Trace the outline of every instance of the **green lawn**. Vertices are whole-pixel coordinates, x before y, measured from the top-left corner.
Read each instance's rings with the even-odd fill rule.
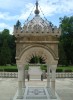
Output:
[[[17,72],[18,70],[17,71],[17,66],[0,66],[0,71],[4,71],[11,72]],[[29,68],[29,66],[27,64],[25,67],[25,70],[28,70]]]
[[[0,66],[0,71],[17,71],[17,67],[15,66]],[[61,69],[64,73],[65,70],[72,70],[73,72],[73,66],[63,67],[65,66],[61,67],[57,67],[57,70]],[[40,69],[45,70],[48,68],[43,66],[41,66],[43,67]],[[26,69],[29,69],[29,66],[27,64]]]
[[[9,72],[13,71],[13,72],[17,71],[17,67],[15,66],[0,66],[0,71],[11,71]]]
[[[55,71],[60,72],[73,72],[73,66],[69,66],[65,67],[63,66],[61,67],[57,67],[57,70]],[[47,71],[47,66],[41,65],[41,69]]]
[[[6,68],[11,69],[17,69],[17,67],[15,66],[0,66],[0,69],[8,69]]]
[[[57,69],[62,69],[63,71],[66,70],[72,70],[73,72],[73,66],[69,66],[65,67],[63,66],[61,67],[57,67]]]

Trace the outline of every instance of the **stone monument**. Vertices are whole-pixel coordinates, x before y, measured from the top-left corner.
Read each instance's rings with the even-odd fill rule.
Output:
[[[60,100],[57,95],[55,91],[55,86],[56,70],[58,62],[58,45],[59,41],[58,38],[61,34],[61,32],[60,28],[55,27],[51,26],[51,25],[48,21],[41,18],[40,15],[39,7],[38,7],[39,5],[37,0],[36,2],[36,9],[34,13],[35,13],[35,15],[32,20],[28,21],[30,22],[25,23],[23,27],[19,26],[17,28],[15,24],[14,27],[14,35],[16,38],[16,62],[18,70],[18,90],[14,98],[14,100],[34,100],[32,99],[38,100],[36,99],[41,100],[39,99],[44,100]],[[45,62],[47,66],[47,86],[45,87],[28,87],[25,86],[25,65],[28,64],[29,64],[30,59],[34,56],[38,56],[42,58]],[[50,76],[50,68],[52,72],[51,73],[51,79]]]

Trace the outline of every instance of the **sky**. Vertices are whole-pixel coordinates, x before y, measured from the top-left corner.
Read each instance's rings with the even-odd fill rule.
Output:
[[[13,34],[13,26],[16,24],[17,20],[21,20],[19,21],[22,23],[22,27],[29,16],[29,21],[30,19],[31,16],[34,17],[35,16],[34,12],[35,8],[35,4],[36,0],[0,0],[0,31],[4,31],[2,30],[6,28],[10,30],[10,34]],[[63,18],[65,16],[73,16],[73,0],[37,0],[39,1],[39,5],[40,15],[43,19],[44,17],[44,15],[47,20],[52,22],[55,26],[59,26],[60,22],[59,18],[61,17]],[[30,13],[31,15],[30,17]]]

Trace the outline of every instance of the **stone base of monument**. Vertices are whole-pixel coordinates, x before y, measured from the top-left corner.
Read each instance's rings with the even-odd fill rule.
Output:
[[[54,95],[51,90],[50,88],[42,87],[26,87],[25,92],[24,90],[23,98],[21,99],[19,99],[17,93],[18,95],[18,91],[13,99],[14,100],[61,100],[57,94],[56,92],[54,97]]]

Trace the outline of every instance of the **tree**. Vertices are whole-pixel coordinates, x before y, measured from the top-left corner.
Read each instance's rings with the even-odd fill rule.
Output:
[[[66,56],[68,65],[73,64],[73,52],[72,54],[73,48],[73,16],[69,17],[65,16],[64,18],[60,18],[60,26],[62,30],[62,34],[60,38],[62,40],[60,42],[62,43]]]
[[[2,42],[2,34],[0,32],[0,50],[1,52]]]
[[[18,20],[15,26],[16,26],[16,28],[20,27],[21,26],[21,22]]]
[[[16,62],[15,58],[16,54],[16,48],[15,39],[14,35],[10,35],[8,40],[8,44],[11,52],[11,58],[12,56],[11,60],[11,64],[15,64]]]
[[[33,56],[33,58],[31,58],[29,63],[33,63],[37,64],[38,63],[45,64],[44,60],[40,57],[38,56]]]
[[[9,35],[9,30],[8,29],[4,29],[2,32],[2,35],[3,39],[7,39],[8,38],[10,34]]]
[[[5,39],[6,39],[9,50],[11,54],[10,53],[11,56],[11,60],[10,58],[11,62],[10,64],[15,64],[16,62],[15,58],[16,52],[15,38],[14,35],[9,34],[9,30],[8,29],[4,29],[0,34],[0,60],[1,58],[2,59],[1,54],[1,53],[3,50],[2,49]],[[0,66],[2,62],[2,60],[0,62]],[[7,59],[6,56],[5,58]]]
[[[67,62],[66,54],[65,53],[62,42],[60,40],[59,45],[59,63],[58,61],[59,65],[66,65],[67,66],[68,65]]]
[[[1,49],[0,58],[0,64],[3,65],[10,64],[11,62],[11,54],[10,49],[8,45],[6,38],[3,43],[3,45]]]

